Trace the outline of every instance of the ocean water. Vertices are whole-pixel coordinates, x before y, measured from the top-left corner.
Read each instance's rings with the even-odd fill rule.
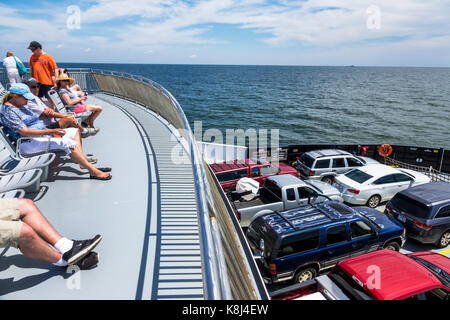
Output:
[[[60,63],[59,67],[85,67],[128,72],[147,77],[157,82],[171,92],[181,105],[192,127],[195,121],[202,121],[203,129],[220,129],[225,137],[225,129],[267,129],[279,129],[280,145],[322,143],[386,143],[450,149],[450,68],[376,67],[249,66],[197,65],[144,65],[122,64],[74,64]]]

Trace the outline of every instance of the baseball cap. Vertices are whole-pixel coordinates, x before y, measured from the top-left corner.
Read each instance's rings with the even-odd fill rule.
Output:
[[[31,92],[29,88],[26,84],[22,83],[15,83],[17,84],[13,84],[9,89],[10,92],[13,93],[20,95],[22,95],[25,99],[30,100],[32,100],[36,98]]]
[[[36,41],[31,41],[33,42],[30,42],[28,49],[33,50],[34,50],[38,48],[42,48],[41,44],[40,43]]]
[[[35,78],[30,77],[30,78],[23,80],[23,84],[24,83],[30,87],[37,85],[41,85],[40,81],[39,83]]]

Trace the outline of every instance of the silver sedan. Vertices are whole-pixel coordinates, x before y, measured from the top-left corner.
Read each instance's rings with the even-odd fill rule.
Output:
[[[340,191],[345,202],[358,205],[366,205],[372,208],[375,208],[382,202],[390,200],[396,193],[410,187],[430,182],[432,180],[425,175],[415,171],[406,169],[393,168],[382,164],[372,164],[348,172],[337,176],[333,185]]]

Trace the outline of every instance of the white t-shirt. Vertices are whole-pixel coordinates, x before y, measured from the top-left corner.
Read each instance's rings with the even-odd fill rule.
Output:
[[[14,60],[14,56],[9,56],[11,57],[6,57],[3,61],[3,66],[6,68],[7,72],[18,72],[15,59]],[[16,56],[17,61],[20,62],[21,62],[20,59],[19,60]]]

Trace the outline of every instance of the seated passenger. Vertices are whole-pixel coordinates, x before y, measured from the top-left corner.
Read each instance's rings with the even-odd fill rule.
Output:
[[[102,235],[97,235],[93,238],[88,240],[70,240],[60,235],[47,220],[36,206],[32,200],[15,198],[11,199],[0,199],[0,248],[12,246],[19,249],[23,255],[30,258],[52,263],[56,266],[78,265],[82,269],[89,269],[98,263],[98,254],[92,251],[102,239]]]
[[[12,139],[17,140],[22,136],[27,137],[36,137],[26,140],[20,144],[20,152],[24,154],[31,154],[46,151],[61,150],[66,152],[74,162],[80,165],[80,169],[88,169],[91,179],[106,180],[110,180],[112,176],[106,172],[111,171],[111,168],[98,168],[91,164],[85,156],[82,150],[80,132],[78,128],[54,129],[47,129],[42,121],[27,106],[28,100],[34,99],[34,95],[30,91],[27,85],[22,83],[13,85],[3,99],[3,104],[0,110],[0,120],[6,128]],[[61,136],[52,138],[46,137],[38,137],[46,135],[55,136]]]
[[[74,81],[74,79],[69,77],[63,73],[56,80],[56,87],[59,94],[64,104],[69,108],[71,112],[78,113],[87,112],[85,111],[90,111],[93,113],[82,123],[89,128],[94,128],[94,121],[99,115],[102,111],[102,107],[97,105],[87,105],[82,102],[88,98],[85,96],[79,98],[77,94],[71,91],[70,88]]]
[[[39,88],[40,84],[35,78],[30,78],[24,81],[24,83],[27,84],[30,89],[31,93],[35,96],[35,99],[29,100],[27,105],[44,123],[47,128],[50,129],[74,127],[79,129],[83,138],[93,135],[97,134],[98,130],[97,132],[94,128],[83,128],[78,122],[75,118],[67,114],[63,114],[59,113],[48,107],[44,104],[38,96]],[[57,121],[53,118],[58,118],[61,119]]]
[[[78,97],[88,96],[88,93],[85,93],[78,84],[74,83],[74,84],[70,86],[70,90],[74,93],[76,93]],[[70,77],[69,73],[68,73],[67,69],[62,68],[57,70],[57,79],[59,76],[60,75],[64,74],[68,77]]]

